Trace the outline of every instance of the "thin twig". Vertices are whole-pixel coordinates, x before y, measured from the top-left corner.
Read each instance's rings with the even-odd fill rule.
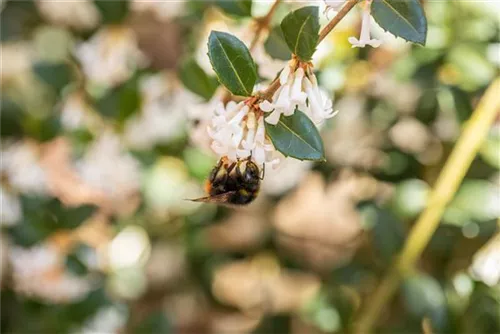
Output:
[[[385,306],[399,286],[401,279],[410,272],[437,228],[447,205],[452,199],[477,153],[483,140],[500,111],[500,79],[496,79],[490,86],[470,119],[467,123],[451,154],[441,172],[429,199],[427,207],[416,222],[410,233],[403,249],[388,273],[376,290],[371,298],[367,298],[365,306],[360,313],[359,320],[355,322],[354,332],[366,334],[371,332]]]
[[[319,35],[318,44],[330,33],[333,29],[346,15],[353,7],[357,4],[358,0],[348,0],[334,18],[320,31]],[[280,87],[279,78],[275,78],[271,83],[267,89],[260,94],[264,100],[269,100]]]
[[[318,45],[329,33],[333,30],[333,29],[346,15],[353,7],[357,4],[358,0],[348,0],[337,14],[321,31],[319,35]]]
[[[275,1],[265,16],[255,19],[255,23],[257,24],[257,29],[256,27],[255,33],[249,47],[249,52],[253,52],[259,41],[263,31],[267,29],[278,6],[282,0],[275,0]],[[231,100],[232,95],[230,91],[226,89],[226,90],[222,98],[224,105]]]
[[[264,17],[258,18],[256,19],[257,27],[255,34],[249,48],[250,51],[253,51],[257,44],[260,38],[263,31],[269,28],[269,25],[274,14],[279,4],[282,0],[275,0],[275,1],[268,12]]]

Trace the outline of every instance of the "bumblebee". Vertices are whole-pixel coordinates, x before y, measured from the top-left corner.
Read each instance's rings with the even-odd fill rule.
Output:
[[[235,162],[231,162],[227,157],[223,157],[213,169],[210,174],[205,186],[205,190],[209,196],[196,199],[192,201],[201,202],[217,203],[228,206],[237,206],[246,205],[253,201],[257,196],[260,188],[260,184],[263,177],[259,168],[249,157],[244,159],[239,159]]]

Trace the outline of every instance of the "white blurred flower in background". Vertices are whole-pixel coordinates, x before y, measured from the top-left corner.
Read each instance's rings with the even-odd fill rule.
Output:
[[[41,195],[47,193],[46,174],[39,162],[39,148],[36,143],[28,141],[21,142],[3,143],[1,150],[0,170],[7,178],[8,182],[12,188],[22,193],[27,193]]]
[[[90,106],[85,99],[84,94],[78,91],[72,93],[68,95],[63,103],[60,120],[63,127],[68,130],[76,130],[88,127],[92,127],[96,122],[97,116],[92,114],[92,110]]]
[[[75,276],[70,273],[65,271],[64,255],[55,247],[49,244],[42,244],[28,248],[24,248],[12,245],[9,249],[9,257],[12,268],[12,273],[15,290],[27,296],[34,296],[53,303],[67,303],[79,300],[85,296],[91,290],[91,282],[87,279]]]
[[[201,187],[196,181],[191,179],[186,166],[182,160],[172,157],[163,157],[156,162],[150,169],[145,171],[143,182],[143,192],[144,200],[148,208],[158,220],[173,218],[178,215],[186,215],[196,210],[201,205],[186,199],[201,197],[203,193]]]
[[[106,193],[113,201],[119,201],[137,192],[140,187],[140,164],[130,153],[126,152],[121,142],[120,138],[110,131],[102,133],[100,137],[95,140],[82,158],[75,162],[76,168],[81,178],[88,184]]]
[[[265,173],[265,177],[262,183],[262,192],[271,195],[280,195],[291,189],[299,183],[308,173],[312,166],[312,162],[298,160],[291,158],[284,158],[276,169],[266,169]]]
[[[81,63],[83,72],[90,81],[105,86],[113,86],[129,79],[136,69],[144,66],[147,62],[145,57],[138,47],[136,35],[133,30],[125,26],[108,26],[101,29],[87,41],[76,46],[75,50],[75,54]]]
[[[348,111],[349,112],[341,113],[333,120],[334,127],[326,133],[324,139],[327,158],[331,161],[340,165],[358,167],[365,169],[378,168],[384,164],[385,159],[385,155],[382,149],[384,138],[382,130],[372,127],[364,110],[365,100],[358,96],[352,95],[345,97],[337,103],[337,108]]]
[[[469,270],[473,278],[474,278],[483,282],[489,286],[494,286],[500,284],[500,234],[497,234],[474,255],[473,262]]]
[[[17,223],[22,217],[21,204],[18,197],[8,192],[5,187],[0,185],[0,226],[11,226]]]
[[[32,63],[34,58],[34,52],[32,44],[24,41],[17,41],[13,42],[1,42],[1,54],[2,60],[0,63],[0,79],[3,84],[10,79],[16,80],[18,75],[22,73],[25,73],[31,69]]]
[[[149,12],[155,15],[157,19],[163,21],[167,21],[175,17],[179,16],[185,12],[186,1],[163,1],[141,0],[133,0],[131,3],[131,10],[138,13]]]
[[[141,79],[140,84],[140,91],[142,98],[142,105],[140,111],[129,119],[125,125],[124,136],[126,141],[132,148],[141,149],[149,149],[156,144],[161,143],[165,143],[173,139],[178,138],[185,133],[187,120],[187,112],[194,103],[195,98],[186,91],[178,84],[173,76],[168,73],[159,73]]]
[[[101,308],[89,319],[84,323],[81,330],[80,334],[112,333],[119,333],[123,328],[126,324],[129,315],[127,314],[125,307],[121,308],[114,306],[107,306]]]
[[[100,20],[100,15],[97,9],[91,0],[74,0],[61,2],[57,0],[37,0],[36,3],[38,9],[44,18],[57,25],[60,25],[81,30],[89,30],[96,27]]]

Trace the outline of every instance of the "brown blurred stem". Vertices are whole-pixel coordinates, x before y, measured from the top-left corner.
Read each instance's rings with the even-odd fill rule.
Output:
[[[319,35],[318,44],[323,40],[346,15],[353,7],[357,4],[358,0],[348,0],[334,18],[320,31]],[[271,99],[274,94],[280,87],[279,78],[275,78],[268,88],[263,92],[261,94],[262,99],[267,100]]]
[[[260,39],[262,32],[268,29],[272,18],[278,6],[282,0],[275,0],[275,1],[266,15],[262,17],[258,18],[255,19],[257,26],[254,36],[249,48],[250,51],[253,51],[258,43],[259,39]]]
[[[442,170],[430,195],[427,207],[416,222],[410,233],[402,251],[389,271],[371,297],[367,298],[355,324],[352,332],[366,334],[372,332],[374,326],[401,282],[402,278],[411,271],[437,228],[447,205],[453,198],[465,175],[477,153],[492,124],[500,112],[500,79],[496,79],[489,87],[470,119],[466,124],[463,131]]]

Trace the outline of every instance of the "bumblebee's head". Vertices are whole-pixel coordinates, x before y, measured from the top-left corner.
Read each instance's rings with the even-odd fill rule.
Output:
[[[244,160],[240,160],[237,167],[239,171],[239,173],[244,182],[251,183],[259,183],[260,179],[260,170],[258,166],[252,161],[250,159],[246,159]]]

